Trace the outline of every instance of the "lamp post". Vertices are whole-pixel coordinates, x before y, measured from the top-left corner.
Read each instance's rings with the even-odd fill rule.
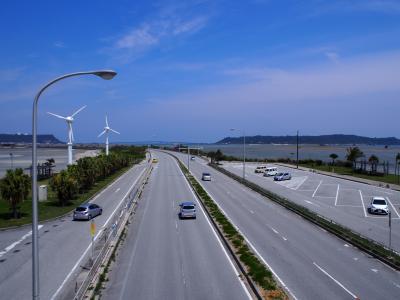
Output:
[[[13,153],[9,153],[10,157],[11,166],[11,170],[15,169],[13,167]]]
[[[108,80],[112,79],[117,73],[111,70],[98,70],[96,71],[77,72],[63,75],[49,82],[42,87],[34,98],[32,118],[32,298],[35,300],[39,299],[39,264],[38,241],[38,226],[37,183],[37,112],[37,107],[40,96],[48,87],[57,82],[66,78],[84,75],[95,75],[103,79]]]
[[[244,182],[245,179],[245,170],[246,154],[246,149],[245,134],[244,130],[242,130],[243,138],[243,174],[242,176]],[[237,129],[233,128],[229,129],[232,131],[238,131]]]

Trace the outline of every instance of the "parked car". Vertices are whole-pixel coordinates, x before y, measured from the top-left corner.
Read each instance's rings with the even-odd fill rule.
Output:
[[[187,218],[192,218],[196,219],[196,214],[195,203],[191,202],[183,202],[179,205],[180,207],[179,217],[180,219]]]
[[[278,170],[277,167],[267,167],[264,172],[264,175],[263,176],[267,177],[272,176],[276,176],[278,174]]]
[[[370,204],[367,209],[370,214],[382,214],[386,215],[390,212],[389,211],[388,205],[384,197],[372,197],[371,203]]]
[[[289,180],[291,179],[291,174],[289,173],[278,173],[276,176],[275,174],[274,181],[278,181]]]
[[[74,210],[73,215],[73,220],[89,220],[97,216],[102,214],[102,209],[99,205],[91,203],[87,203],[79,206]]]
[[[195,160],[195,156],[191,156],[191,160]]]
[[[265,166],[258,166],[256,167],[254,172],[257,173],[264,173],[264,171],[265,171],[267,167]]]
[[[159,160],[155,158],[151,161],[154,163],[157,163],[158,161]]]
[[[209,173],[202,173],[202,180],[205,181],[211,181],[211,174]]]

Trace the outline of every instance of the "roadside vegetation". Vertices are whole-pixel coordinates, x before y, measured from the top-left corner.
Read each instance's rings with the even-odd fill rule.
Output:
[[[129,169],[134,164],[145,158],[145,147],[123,146],[117,146],[112,148],[109,155],[102,154],[96,157],[87,157],[79,159],[75,164],[67,167],[67,169],[53,175],[49,178],[39,181],[37,186],[44,185],[48,185],[48,190],[47,201],[39,201],[39,220],[41,221],[60,216],[69,212],[80,204],[85,202]],[[27,175],[23,173],[22,169],[7,170],[6,177],[0,180],[0,228],[16,226],[30,223],[32,218],[31,211],[32,202],[31,199],[31,178]]]
[[[189,181],[210,215],[223,233],[224,237],[228,240],[236,255],[244,266],[247,272],[247,274],[258,286],[264,299],[288,299],[288,298],[284,291],[280,288],[272,274],[267,268],[252,251],[242,236],[235,228],[220,210],[217,205],[192,175],[188,171],[186,167],[178,160],[180,167]]]

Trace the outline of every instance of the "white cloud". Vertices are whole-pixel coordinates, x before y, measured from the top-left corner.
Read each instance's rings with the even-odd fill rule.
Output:
[[[53,46],[57,48],[65,48],[65,44],[61,41],[57,41],[55,42],[54,42]]]

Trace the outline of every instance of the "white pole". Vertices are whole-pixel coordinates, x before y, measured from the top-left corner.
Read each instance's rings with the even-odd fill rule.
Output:
[[[68,144],[68,165],[71,165],[72,163],[72,144],[70,141]]]
[[[108,157],[109,153],[109,144],[108,133],[107,131],[106,142],[106,154]]]

